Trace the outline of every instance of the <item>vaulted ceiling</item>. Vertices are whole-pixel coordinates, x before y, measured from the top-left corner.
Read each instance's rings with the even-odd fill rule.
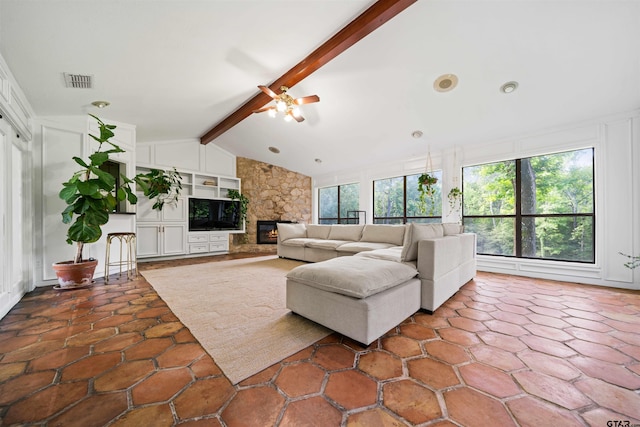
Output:
[[[424,155],[429,145],[432,152],[505,138],[640,108],[640,2],[620,0],[519,0],[419,0],[290,89],[293,98],[317,93],[321,102],[302,106],[305,122],[288,122],[253,113],[211,141],[234,154],[282,166],[311,176],[315,176]],[[82,115],[91,112],[106,119],[137,125],[138,142],[198,139],[260,92],[256,85],[270,85],[371,6],[375,1],[282,0],[230,1],[158,0],[0,0],[0,51],[38,116]],[[93,75],[93,89],[65,88],[64,72]],[[434,80],[449,72],[459,77],[458,87],[448,92],[434,91]],[[519,89],[508,95],[499,91],[501,84],[517,80]],[[90,105],[93,100],[107,100],[112,104],[101,111]],[[421,139],[410,136],[415,129],[424,132]],[[280,149],[279,155],[268,150],[268,146]]]

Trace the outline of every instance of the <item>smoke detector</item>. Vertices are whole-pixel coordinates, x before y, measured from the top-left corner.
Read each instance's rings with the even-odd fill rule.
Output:
[[[85,75],[69,73],[64,73],[65,84],[67,88],[76,88],[89,89],[93,88],[93,75]]]
[[[457,86],[458,82],[458,77],[453,74],[444,74],[436,79],[434,82],[434,89],[439,92],[447,92],[453,90]]]
[[[518,87],[518,82],[514,81],[511,81],[504,84],[500,87],[500,91],[506,94],[508,94],[514,92]]]
[[[95,101],[91,103],[94,106],[101,109],[104,108],[105,108],[111,104],[107,101]]]

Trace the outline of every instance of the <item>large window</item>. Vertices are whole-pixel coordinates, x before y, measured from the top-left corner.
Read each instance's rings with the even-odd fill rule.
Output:
[[[418,179],[421,174],[411,175],[377,180],[373,181],[374,204],[374,223],[381,224],[401,224],[413,222],[427,223],[432,222],[441,222],[442,210],[442,198],[441,191],[442,171],[436,171],[431,174],[438,178],[433,194],[424,196],[424,203],[422,203],[418,187]]]
[[[477,233],[479,254],[497,255],[594,263],[595,259],[594,173],[593,148],[467,167],[463,168],[463,219],[466,231]]]
[[[319,190],[318,205],[319,210],[318,221],[319,224],[345,224],[358,222],[359,200],[359,183],[320,188]]]

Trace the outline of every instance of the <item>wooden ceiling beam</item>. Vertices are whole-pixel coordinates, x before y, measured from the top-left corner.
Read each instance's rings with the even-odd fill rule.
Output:
[[[378,28],[418,0],[378,0],[378,1],[300,62],[268,86],[275,92],[280,93],[280,86],[292,87],[355,44],[360,40]],[[207,144],[252,114],[254,110],[261,108],[273,99],[260,90],[256,95],[216,125],[201,137],[201,144]]]

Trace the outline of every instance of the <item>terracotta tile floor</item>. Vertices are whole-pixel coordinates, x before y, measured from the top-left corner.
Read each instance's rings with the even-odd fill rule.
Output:
[[[477,276],[433,315],[419,312],[366,348],[336,333],[233,387],[214,362],[142,277],[128,282],[121,278],[106,286],[100,279],[91,289],[59,292],[49,287],[30,292],[0,323],[0,426],[104,426],[348,426],[606,426],[608,420],[629,420],[629,425],[640,424],[640,292],[626,291],[478,272]],[[224,257],[141,264],[141,270],[173,265],[232,258]]]

